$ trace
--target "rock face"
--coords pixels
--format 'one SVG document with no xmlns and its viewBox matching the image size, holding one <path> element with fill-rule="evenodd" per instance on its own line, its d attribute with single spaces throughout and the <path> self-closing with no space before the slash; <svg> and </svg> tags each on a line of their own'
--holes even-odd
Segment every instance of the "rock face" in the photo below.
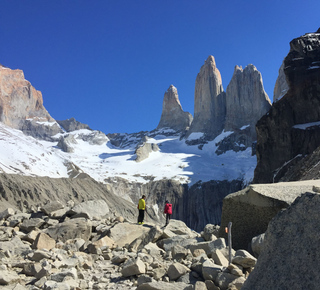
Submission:
<svg viewBox="0 0 320 290">
<path fill-rule="evenodd" d="M 250 125 L 250 134 L 256 141 L 255 130 L 255 124 L 262 116 L 268 112 L 271 106 L 271 103 L 268 96 L 264 90 L 261 74 L 256 68 L 256 67 L 250 64 L 244 70 L 240 67 L 236 66 L 231 80 L 226 91 L 226 116 L 225 131 L 232 131 L 239 128 Z"/>
<path fill-rule="evenodd" d="M 163 103 L 162 113 L 160 121 L 156 129 L 163 128 L 170 128 L 177 131 L 184 130 L 191 125 L 192 119 L 192 115 L 188 112 L 184 112 L 180 103 L 177 90 L 172 84 L 165 93 Z"/>
<path fill-rule="evenodd" d="M 233 247 L 236 249 L 242 248 L 247 250 L 252 238 L 265 232 L 269 223 L 276 214 L 283 209 L 291 205 L 298 196 L 307 191 L 312 192 L 315 188 L 320 186 L 319 180 L 309 180 L 311 181 L 289 182 L 291 183 L 285 182 L 273 184 L 260 184 L 252 185 L 238 192 L 226 196 L 223 201 L 221 224 L 219 236 L 226 238 L 227 237 L 223 229 L 227 227 L 229 222 L 232 222 L 232 227 Z"/>
<path fill-rule="evenodd" d="M 194 119 L 190 128 L 190 132 L 201 132 L 206 133 L 211 136 L 217 136 L 223 130 L 226 115 L 225 106 L 225 94 L 223 91 L 222 81 L 220 73 L 216 66 L 215 60 L 213 56 L 209 56 L 200 70 L 197 76 L 195 86 L 194 109 Z"/>
<path fill-rule="evenodd" d="M 279 70 L 278 78 L 277 78 L 274 89 L 273 98 L 273 102 L 275 102 L 282 98 L 287 92 L 289 88 L 284 71 L 284 62 L 282 62 L 282 64 Z"/>
<path fill-rule="evenodd" d="M 284 71 L 286 75 L 289 89 L 285 96 L 275 103 L 267 115 L 265 115 L 257 122 L 257 166 L 255 170 L 254 183 L 267 183 L 279 180 L 285 173 L 289 169 L 290 165 L 295 163 L 297 157 L 307 155 L 313 152 L 320 145 L 320 129 L 319 125 L 320 117 L 319 111 L 320 99 L 320 30 L 316 33 L 310 33 L 293 40 L 290 43 L 290 51 L 284 61 L 285 66 Z"/>
<path fill-rule="evenodd" d="M 49 114 L 43 105 L 42 93 L 38 91 L 25 79 L 22 70 L 12 70 L 0 65 L 0 121 L 9 126 L 23 131 L 27 134 L 38 138 L 41 137 L 45 139 L 51 134 L 53 135 L 61 131 L 61 128 Z"/>
<path fill-rule="evenodd" d="M 86 124 L 84 124 L 74 119 L 76 118 L 69 118 L 71 119 L 63 120 L 57 120 L 57 122 L 62 128 L 68 132 L 69 132 L 82 129 L 86 129 L 91 130 L 89 126 Z"/>
<path fill-rule="evenodd" d="M 319 265 L 320 253 L 318 249 L 319 244 L 320 216 L 319 208 L 320 206 L 320 195 L 316 194 L 306 193 L 300 197 L 287 209 L 278 213 L 278 214 L 270 223 L 266 232 L 264 245 L 255 268 L 241 289 L 245 290 L 252 289 L 316 289 L 320 286 Z M 297 263 L 292 261 L 300 261 Z"/>
</svg>

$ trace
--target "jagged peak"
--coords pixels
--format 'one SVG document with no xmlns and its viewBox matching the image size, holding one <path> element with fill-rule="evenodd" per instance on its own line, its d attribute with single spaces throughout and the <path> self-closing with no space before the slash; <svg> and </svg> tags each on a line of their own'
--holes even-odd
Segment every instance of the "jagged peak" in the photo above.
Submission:
<svg viewBox="0 0 320 290">
<path fill-rule="evenodd" d="M 167 90 L 166 93 L 172 92 L 177 93 L 177 88 L 173 85 L 171 84 Z"/>
<path fill-rule="evenodd" d="M 212 65 L 214 67 L 216 67 L 216 64 L 214 56 L 210 55 L 209 55 L 205 62 L 205 64 Z"/>
</svg>

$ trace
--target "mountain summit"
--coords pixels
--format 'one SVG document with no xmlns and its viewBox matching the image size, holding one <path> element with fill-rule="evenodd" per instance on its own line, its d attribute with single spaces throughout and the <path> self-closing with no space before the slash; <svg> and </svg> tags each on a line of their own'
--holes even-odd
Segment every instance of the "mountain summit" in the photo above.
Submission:
<svg viewBox="0 0 320 290">
<path fill-rule="evenodd" d="M 25 80 L 23 71 L 16 69 L 17 70 L 12 70 L 6 67 L 0 65 L 0 121 L 5 124 L 13 128 L 18 129 L 29 135 L 46 139 L 50 136 L 62 131 L 60 127 L 43 106 L 43 100 L 41 92 L 36 90 L 29 81 Z"/>
<path fill-rule="evenodd" d="M 172 84 L 165 93 L 163 102 L 163 106 L 161 118 L 159 123 L 156 129 L 165 128 L 170 128 L 177 131 L 184 130 L 191 125 L 192 119 L 192 115 L 188 112 L 183 111 L 179 99 L 177 89 Z"/>
</svg>

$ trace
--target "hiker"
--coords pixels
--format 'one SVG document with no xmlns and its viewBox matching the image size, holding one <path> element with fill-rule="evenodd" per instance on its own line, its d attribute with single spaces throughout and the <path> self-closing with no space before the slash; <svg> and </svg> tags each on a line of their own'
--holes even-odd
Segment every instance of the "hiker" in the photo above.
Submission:
<svg viewBox="0 0 320 290">
<path fill-rule="evenodd" d="M 141 199 L 139 199 L 138 207 L 139 211 L 138 222 L 139 224 L 143 224 L 145 210 L 146 210 L 145 200 L 146 196 L 144 194 Z"/>
<path fill-rule="evenodd" d="M 167 199 L 165 202 L 164 214 L 166 214 L 166 222 L 165 226 L 167 226 L 168 225 L 171 218 L 172 212 L 172 203 L 171 205 Z"/>
</svg>

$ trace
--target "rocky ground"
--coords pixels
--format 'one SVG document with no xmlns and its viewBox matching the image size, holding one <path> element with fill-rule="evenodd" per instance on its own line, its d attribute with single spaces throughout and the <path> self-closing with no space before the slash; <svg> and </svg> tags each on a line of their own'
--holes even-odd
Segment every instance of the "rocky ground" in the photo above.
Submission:
<svg viewBox="0 0 320 290">
<path fill-rule="evenodd" d="M 255 265 L 257 259 L 244 250 L 232 251 L 232 263 L 228 262 L 229 251 L 224 238 L 217 238 L 219 227 L 208 224 L 201 234 L 192 231 L 183 222 L 173 219 L 167 227 L 161 227 L 147 222 L 143 225 L 138 225 L 122 217 L 111 214 L 103 200 L 84 202 L 75 206 L 70 202 L 67 207 L 56 201 L 50 202 L 33 212 L 24 213 L 8 208 L 0 213 L 0 284 L 3 289 L 141 289 L 240 289 Z"/>
</svg>

